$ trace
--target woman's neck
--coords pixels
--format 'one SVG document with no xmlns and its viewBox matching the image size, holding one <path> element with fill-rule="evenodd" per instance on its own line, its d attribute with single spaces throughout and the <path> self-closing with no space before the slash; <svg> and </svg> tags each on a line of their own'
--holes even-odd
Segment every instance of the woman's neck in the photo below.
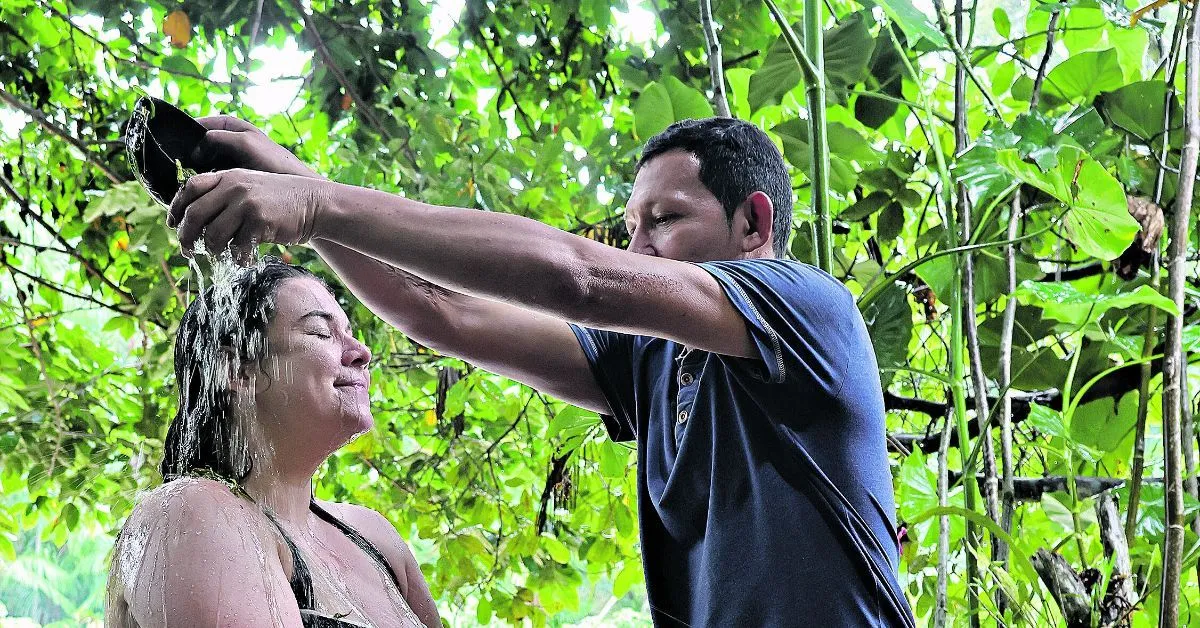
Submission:
<svg viewBox="0 0 1200 628">
<path fill-rule="evenodd" d="M 312 478 L 314 470 L 296 469 L 289 469 L 268 460 L 256 459 L 250 473 L 242 482 L 244 489 L 257 504 L 270 509 L 277 520 L 299 530 L 307 529 L 309 508 L 312 497 Z"/>
</svg>

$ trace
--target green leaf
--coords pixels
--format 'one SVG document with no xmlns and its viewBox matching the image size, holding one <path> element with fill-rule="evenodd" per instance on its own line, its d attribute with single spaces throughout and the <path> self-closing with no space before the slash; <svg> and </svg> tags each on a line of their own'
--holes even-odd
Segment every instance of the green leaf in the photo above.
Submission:
<svg viewBox="0 0 1200 628">
<path fill-rule="evenodd" d="M 947 43 L 941 31 L 927 13 L 918 8 L 909 0 L 868 0 L 864 4 L 868 6 L 880 6 L 889 17 L 902 29 L 909 40 L 910 45 L 916 45 L 919 39 L 925 39 L 938 48 L 947 48 Z"/>
<path fill-rule="evenodd" d="M 9 563 L 10 563 L 16 560 L 16 554 L 15 549 L 11 541 L 6 534 L 0 534 L 0 558 L 2 558 Z"/>
<path fill-rule="evenodd" d="M 1116 50 L 1111 48 L 1105 50 L 1080 53 L 1072 56 L 1055 67 L 1047 74 L 1043 88 L 1045 94 L 1070 102 L 1089 101 L 1102 92 L 1116 89 L 1125 83 Z"/>
<path fill-rule="evenodd" d="M 98 218 L 125 214 L 132 212 L 152 212 L 165 218 L 165 211 L 148 194 L 140 183 L 136 181 L 129 181 L 115 185 L 93 200 L 87 205 L 82 219 L 84 223 L 89 223 Z"/>
<path fill-rule="evenodd" d="M 1096 98 L 1096 105 L 1113 125 L 1145 143 L 1161 142 L 1164 118 L 1164 106 L 1167 102 L 1167 84 L 1163 81 L 1154 80 L 1135 82 L 1101 94 Z M 1177 95 L 1173 94 L 1170 100 L 1170 118 L 1173 137 L 1172 142 L 1178 146 L 1179 132 L 1183 124 L 1183 111 Z M 1155 148 L 1160 146 L 1156 143 Z"/>
<path fill-rule="evenodd" d="M 1075 326 L 1097 320 L 1109 309 L 1130 307 L 1136 305 L 1151 305 L 1173 315 L 1178 314 L 1174 302 L 1147 285 L 1141 285 L 1131 291 L 1109 294 L 1081 291 L 1074 284 L 1067 282 L 1039 282 L 1027 280 L 1020 285 L 1014 295 L 1023 304 L 1036 305 L 1042 308 L 1045 316 Z"/>
<path fill-rule="evenodd" d="M 861 13 L 855 13 L 845 19 L 838 25 L 825 31 L 823 38 L 826 85 L 842 88 L 857 84 L 863 80 L 875 45 Z M 780 36 L 770 48 L 762 65 L 750 78 L 748 100 L 751 110 L 756 111 L 764 106 L 779 103 L 784 95 L 804 82 L 803 73 L 785 40 Z M 795 25 L 798 33 L 801 26 Z"/>
<path fill-rule="evenodd" d="M 680 120 L 705 118 L 713 115 L 712 106 L 702 93 L 685 85 L 675 77 L 667 76 L 660 82 L 653 82 L 645 86 L 633 107 L 635 135 L 637 139 L 644 141 L 665 129 L 672 123 Z"/>
<path fill-rule="evenodd" d="M 877 212 L 887 205 L 891 201 L 891 197 L 888 193 L 880 191 L 876 191 L 862 198 L 842 211 L 838 216 L 841 220 L 853 222 L 865 219 Z"/>
<path fill-rule="evenodd" d="M 622 598 L 634 585 L 643 581 L 644 577 L 643 571 L 641 565 L 635 562 L 627 562 L 618 573 L 613 582 L 613 598 Z"/>
<path fill-rule="evenodd" d="M 996 30 L 997 34 L 1004 38 L 1009 38 L 1011 31 L 1011 24 L 1006 9 L 1002 7 L 998 7 L 992 11 L 993 24 Z"/>
<path fill-rule="evenodd" d="M 556 437 L 567 438 L 577 435 L 593 425 L 599 420 L 597 414 L 572 405 L 567 405 L 557 413 L 547 426 L 545 434 L 545 439 L 551 439 Z"/>
<path fill-rule="evenodd" d="M 600 451 L 599 468 L 602 475 L 609 478 L 622 478 L 630 468 L 630 450 L 626 447 L 620 445 L 609 440 L 604 440 L 600 445 Z"/>
<path fill-rule="evenodd" d="M 542 544 L 552 559 L 561 564 L 568 564 L 570 557 L 570 552 L 563 543 L 554 537 L 544 535 L 540 537 Z"/>
<path fill-rule="evenodd" d="M 908 350 L 912 335 L 913 316 L 907 293 L 899 284 L 894 283 L 882 291 L 877 298 L 871 301 L 862 314 L 872 340 L 878 365 L 882 369 L 896 368 L 906 366 L 908 362 Z M 884 387 L 888 386 L 896 373 L 891 370 L 883 370 L 880 374 Z"/>
<path fill-rule="evenodd" d="M 1016 148 L 997 151 L 997 163 L 1021 180 L 1042 190 L 1067 205 L 1068 209 L 1065 220 L 1068 238 L 1080 249 L 1089 255 L 1105 260 L 1115 259 L 1126 249 L 1140 228 L 1137 222 L 1129 215 L 1123 189 L 1120 183 L 1097 162 L 1077 146 L 1063 146 L 1057 155 L 1055 167 L 1044 171 L 1039 166 L 1022 161 Z"/>
</svg>

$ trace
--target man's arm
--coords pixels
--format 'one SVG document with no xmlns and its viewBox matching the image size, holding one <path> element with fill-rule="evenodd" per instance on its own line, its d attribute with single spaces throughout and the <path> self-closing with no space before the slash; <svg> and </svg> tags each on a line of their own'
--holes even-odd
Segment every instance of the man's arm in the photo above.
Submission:
<svg viewBox="0 0 1200 628">
<path fill-rule="evenodd" d="M 416 341 L 439 352 L 466 360 L 488 371 L 514 379 L 569 403 L 603 414 L 611 414 L 608 403 L 591 373 L 587 360 L 574 334 L 562 320 L 512 305 L 466 295 L 446 289 L 331 241 L 313 240 L 312 245 L 358 298 L 379 317 Z"/>
<path fill-rule="evenodd" d="M 442 288 L 373 258 L 330 241 L 316 239 L 311 244 L 348 287 L 375 314 L 421 344 L 518 381 L 573 404 L 603 414 L 611 413 L 575 336 L 563 321 L 510 305 L 488 301 Z M 232 164 L 264 172 L 295 175 L 320 181 L 324 179 L 254 126 L 231 116 L 216 116 L 198 119 L 209 130 L 194 157 L 201 167 L 227 167 Z"/>
<path fill-rule="evenodd" d="M 335 242 L 452 290 L 540 312 L 546 316 L 615 331 L 662 337 L 711 352 L 740 357 L 755 356 L 755 347 L 744 319 L 726 296 L 718 281 L 697 265 L 619 250 L 520 216 L 429 205 L 382 192 L 303 177 L 233 170 L 192 176 L 171 205 L 169 224 L 178 224 L 180 243 L 187 251 L 202 234 L 210 250 L 249 250 L 258 242 L 302 243 L 314 238 Z"/>
<path fill-rule="evenodd" d="M 706 271 L 689 263 L 628 252 L 577 236 L 520 216 L 429 205 L 374 190 L 328 183 L 326 188 L 314 191 L 314 233 L 441 285 L 478 297 L 517 305 L 551 317 L 609 330 L 660 337 L 721 354 L 743 357 L 756 355 L 743 318 L 726 297 L 720 284 Z"/>
</svg>

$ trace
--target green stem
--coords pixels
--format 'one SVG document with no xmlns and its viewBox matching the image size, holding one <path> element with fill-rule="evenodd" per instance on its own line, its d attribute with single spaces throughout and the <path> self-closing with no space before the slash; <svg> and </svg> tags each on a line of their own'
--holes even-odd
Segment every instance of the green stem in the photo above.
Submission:
<svg viewBox="0 0 1200 628">
<path fill-rule="evenodd" d="M 827 136 L 825 103 L 826 91 L 824 76 L 822 14 L 822 0 L 806 0 L 804 16 L 804 37 L 802 45 L 785 17 L 772 0 L 764 0 L 773 18 L 779 26 L 782 34 L 805 78 L 811 154 L 811 164 L 810 171 L 812 210 L 815 216 L 815 238 L 816 266 L 827 272 L 832 272 L 832 223 L 828 198 L 829 154 Z"/>
</svg>

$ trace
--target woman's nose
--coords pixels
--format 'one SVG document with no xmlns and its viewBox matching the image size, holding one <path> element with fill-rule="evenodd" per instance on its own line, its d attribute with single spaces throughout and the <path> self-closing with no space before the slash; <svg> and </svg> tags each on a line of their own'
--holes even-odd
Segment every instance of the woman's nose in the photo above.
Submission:
<svg viewBox="0 0 1200 628">
<path fill-rule="evenodd" d="M 348 336 L 349 343 L 343 353 L 342 362 L 344 366 L 364 367 L 369 364 L 372 356 L 368 347 L 357 339 L 352 336 Z"/>
</svg>

